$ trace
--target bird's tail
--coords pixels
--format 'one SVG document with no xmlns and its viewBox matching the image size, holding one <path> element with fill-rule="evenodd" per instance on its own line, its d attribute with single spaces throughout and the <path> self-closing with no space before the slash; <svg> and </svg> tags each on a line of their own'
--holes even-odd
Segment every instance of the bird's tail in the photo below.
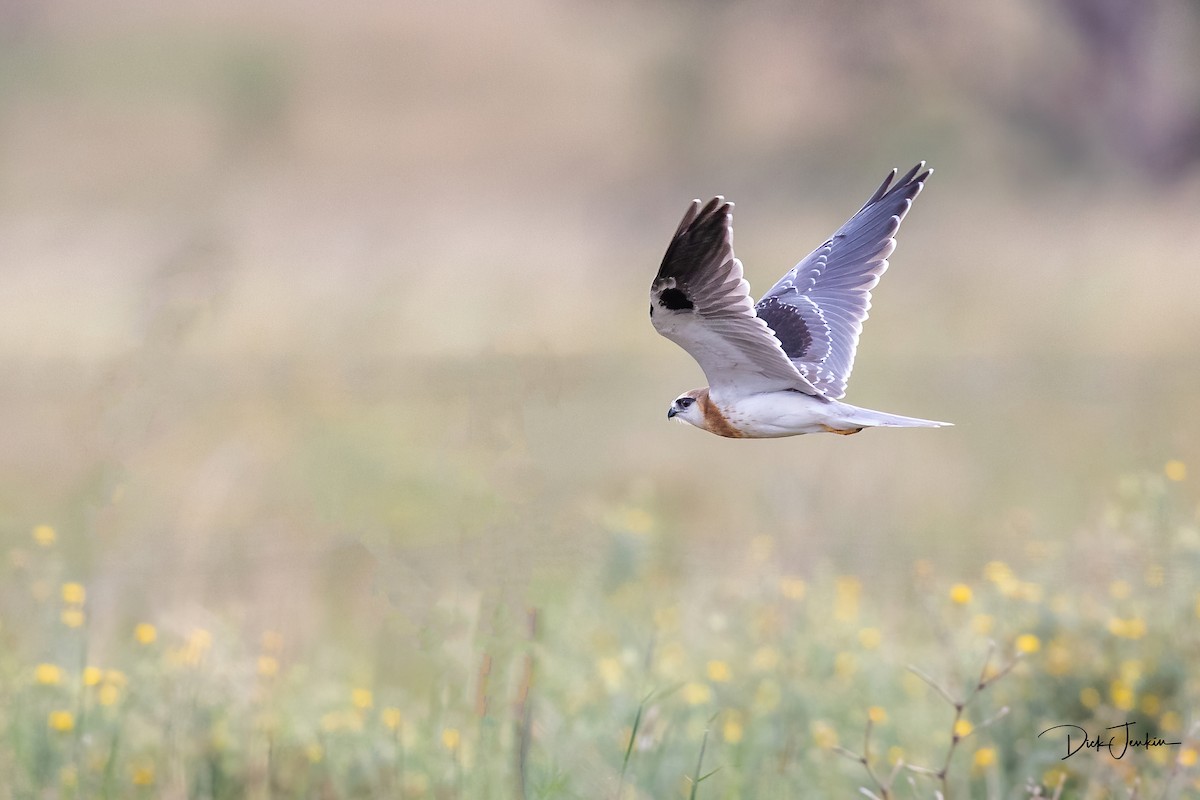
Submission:
<svg viewBox="0 0 1200 800">
<path fill-rule="evenodd" d="M 840 403 L 838 423 L 845 422 L 850 427 L 950 427 L 953 423 L 904 416 L 881 412 Z"/>
</svg>

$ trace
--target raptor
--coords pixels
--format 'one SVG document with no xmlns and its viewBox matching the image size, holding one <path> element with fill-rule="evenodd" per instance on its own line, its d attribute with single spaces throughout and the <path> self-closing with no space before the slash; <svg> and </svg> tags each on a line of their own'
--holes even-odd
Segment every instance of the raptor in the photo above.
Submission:
<svg viewBox="0 0 1200 800">
<path fill-rule="evenodd" d="M 740 260 L 733 254 L 732 204 L 719 195 L 706 203 L 694 199 L 671 240 L 651 288 L 650 315 L 657 332 L 681 346 L 698 362 L 710 385 L 683 393 L 675 399 L 666 415 L 718 435 L 733 438 L 770 438 L 821 432 L 852 434 L 868 427 L 942 427 L 947 423 L 874 411 L 842 402 L 862 329 L 871 305 L 871 292 L 888 266 L 898 228 L 932 172 L 921 162 L 898 179 L 894 169 L 869 199 L 837 232 L 787 273 L 756 304 L 752 302 Z"/>
</svg>

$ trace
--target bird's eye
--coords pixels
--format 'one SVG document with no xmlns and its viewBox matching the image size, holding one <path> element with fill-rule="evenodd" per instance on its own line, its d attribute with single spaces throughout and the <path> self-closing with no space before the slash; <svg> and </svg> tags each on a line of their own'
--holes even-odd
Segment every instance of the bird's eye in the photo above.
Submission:
<svg viewBox="0 0 1200 800">
<path fill-rule="evenodd" d="M 694 398 L 684 397 L 677 400 L 677 405 L 681 408 L 685 409 L 691 406 L 694 402 Z"/>
</svg>

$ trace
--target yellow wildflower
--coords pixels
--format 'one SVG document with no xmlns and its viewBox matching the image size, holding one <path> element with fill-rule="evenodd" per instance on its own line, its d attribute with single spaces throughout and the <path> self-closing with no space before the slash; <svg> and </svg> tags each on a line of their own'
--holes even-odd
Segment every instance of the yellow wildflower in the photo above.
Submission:
<svg viewBox="0 0 1200 800">
<path fill-rule="evenodd" d="M 764 646 L 757 649 L 753 655 L 751 663 L 755 670 L 762 671 L 771 671 L 777 668 L 780 661 L 780 653 L 776 648 L 769 646 Z"/>
<path fill-rule="evenodd" d="M 155 770 L 153 764 L 144 764 L 134 766 L 131 771 L 131 781 L 136 786 L 152 786 L 155 782 Z"/>
<path fill-rule="evenodd" d="M 1145 635 L 1146 627 L 1144 620 L 1139 617 L 1134 617 L 1127 619 L 1116 617 L 1112 617 L 1108 622 L 1108 629 L 1111 634 L 1120 638 L 1124 638 L 1136 640 L 1141 638 Z"/>
<path fill-rule="evenodd" d="M 800 601 L 805 597 L 807 589 L 806 582 L 801 578 L 794 576 L 785 576 L 780 578 L 779 583 L 779 588 L 780 592 L 785 598 L 796 601 Z"/>
<path fill-rule="evenodd" d="M 386 707 L 381 710 L 380 718 L 385 727 L 391 730 L 396 730 L 400 727 L 403 718 L 400 709 L 395 707 Z"/>
<path fill-rule="evenodd" d="M 709 679 L 715 682 L 721 683 L 730 681 L 732 677 L 732 672 L 727 662 L 720 660 L 710 660 L 707 665 L 707 675 Z"/>
<path fill-rule="evenodd" d="M 1015 642 L 1016 649 L 1021 653 L 1030 654 L 1038 652 L 1041 647 L 1040 639 L 1034 634 L 1027 633 L 1018 636 Z"/>
<path fill-rule="evenodd" d="M 872 706 L 868 708 L 867 713 L 868 719 L 873 723 L 877 725 L 887 724 L 888 716 L 886 709 L 880 706 Z"/>
<path fill-rule="evenodd" d="M 949 597 L 952 602 L 959 605 L 965 605 L 970 603 L 973 597 L 973 592 L 970 586 L 963 583 L 956 583 L 949 589 Z"/>
<path fill-rule="evenodd" d="M 448 750 L 454 751 L 458 749 L 461 743 L 461 735 L 459 730 L 455 728 L 447 728 L 442 731 L 441 737 L 441 741 L 444 747 Z"/>
<path fill-rule="evenodd" d="M 1187 476 L 1187 466 L 1185 462 L 1175 459 L 1167 461 L 1164 467 L 1164 473 L 1168 480 L 1179 482 L 1184 481 Z"/>
<path fill-rule="evenodd" d="M 976 750 L 973 759 L 973 767 L 980 770 L 985 769 L 995 763 L 996 756 L 994 748 L 985 747 Z"/>
<path fill-rule="evenodd" d="M 69 582 L 63 584 L 61 588 L 61 596 L 64 603 L 75 605 L 84 605 L 86 598 L 86 589 L 82 584 L 75 582 Z"/>
<path fill-rule="evenodd" d="M 1187 746 L 1180 751 L 1178 757 L 1178 762 L 1181 766 L 1190 767 L 1196 764 L 1198 759 L 1198 754 L 1196 749 L 1191 746 Z"/>
<path fill-rule="evenodd" d="M 370 689 L 363 688 L 354 688 L 351 692 L 351 704 L 356 708 L 363 710 L 371 708 L 373 704 L 373 695 Z"/>
<path fill-rule="evenodd" d="M 744 737 L 744 726 L 741 720 L 741 715 L 736 713 L 731 713 L 726 718 L 722 726 L 722 737 L 726 743 L 735 744 L 741 742 Z"/>
<path fill-rule="evenodd" d="M 870 627 L 861 629 L 858 635 L 860 643 L 865 649 L 872 650 L 880 646 L 882 639 L 882 633 L 878 628 Z"/>
<path fill-rule="evenodd" d="M 614 692 L 620 687 L 624 673 L 624 669 L 619 659 L 612 657 L 606 657 L 600 659 L 597 664 L 597 669 L 602 681 L 609 692 Z"/>
<path fill-rule="evenodd" d="M 75 726 L 75 722 L 74 715 L 69 710 L 54 710 L 49 713 L 47 719 L 48 726 L 51 730 L 64 733 L 72 731 Z"/>
<path fill-rule="evenodd" d="M 101 681 L 103 677 L 103 670 L 93 666 L 88 666 L 83 669 L 82 677 L 84 685 L 90 687 L 98 685 Z"/>
<path fill-rule="evenodd" d="M 202 653 L 207 651 L 212 646 L 212 634 L 208 630 L 201 628 L 195 628 L 189 635 L 187 644 L 189 648 Z"/>
<path fill-rule="evenodd" d="M 694 681 L 685 684 L 682 689 L 684 700 L 690 705 L 701 705 L 709 702 L 712 697 L 712 693 L 711 689 L 707 684 Z"/>
<path fill-rule="evenodd" d="M 120 697 L 120 690 L 118 686 L 112 683 L 105 683 L 100 686 L 97 695 L 97 699 L 101 706 L 110 707 L 116 705 Z"/>
<path fill-rule="evenodd" d="M 1056 638 L 1048 644 L 1046 658 L 1046 669 L 1052 676 L 1063 676 L 1070 672 L 1073 666 L 1073 658 L 1069 648 Z"/>
<path fill-rule="evenodd" d="M 279 671 L 279 662 L 275 657 L 267 655 L 260 655 L 257 660 L 257 672 L 262 677 L 268 678 L 276 676 Z"/>
<path fill-rule="evenodd" d="M 817 720 L 812 724 L 811 731 L 813 742 L 818 748 L 825 749 L 829 749 L 838 745 L 838 737 L 836 731 L 829 723 L 822 720 Z"/>
<path fill-rule="evenodd" d="M 34 527 L 32 533 L 33 538 L 38 545 L 44 547 L 50 547 L 54 545 L 57 539 L 57 535 L 55 529 L 51 526 L 43 524 Z"/>
<path fill-rule="evenodd" d="M 858 578 L 851 576 L 839 576 L 835 582 L 835 599 L 834 616 L 838 621 L 847 622 L 857 619 L 859 612 L 859 602 L 862 586 L 861 582 Z"/>
<path fill-rule="evenodd" d="M 1080 691 L 1080 702 L 1085 708 L 1092 709 L 1096 708 L 1099 704 L 1101 700 L 1099 691 L 1093 687 L 1086 687 Z"/>
<path fill-rule="evenodd" d="M 1141 661 L 1136 659 L 1126 659 L 1121 662 L 1119 666 L 1119 674 L 1122 680 L 1130 684 L 1135 684 L 1142 676 L 1144 671 L 1144 667 Z"/>
<path fill-rule="evenodd" d="M 1134 709 L 1134 693 L 1132 687 L 1121 679 L 1117 679 L 1110 682 L 1109 693 L 1111 701 L 1116 709 L 1127 711 Z"/>
<path fill-rule="evenodd" d="M 195 628 L 189 634 L 184 644 L 180 647 L 168 651 L 167 657 L 172 666 L 197 666 L 203 661 L 211 648 L 213 640 L 211 632 L 202 628 Z"/>
<path fill-rule="evenodd" d="M 63 624 L 70 628 L 77 628 L 82 627 L 85 621 L 85 614 L 79 607 L 70 607 L 63 609 L 60 613 L 60 619 Z"/>
<path fill-rule="evenodd" d="M 853 676 L 857 670 L 858 666 L 858 660 L 853 653 L 846 652 L 840 652 L 835 656 L 834 671 L 836 676 L 844 680 Z"/>
<path fill-rule="evenodd" d="M 149 623 L 138 623 L 134 629 L 134 638 L 139 644 L 146 645 L 154 643 L 157 638 L 157 630 L 155 626 Z"/>
<path fill-rule="evenodd" d="M 990 561 L 984 568 L 983 574 L 986 579 L 995 584 L 1000 584 L 1012 579 L 1013 576 L 1010 567 L 1002 561 Z"/>
<path fill-rule="evenodd" d="M 34 678 L 37 683 L 43 685 L 59 685 L 63 679 L 63 671 L 58 665 L 47 663 L 39 663 L 34 670 Z"/>
<path fill-rule="evenodd" d="M 960 718 L 960 719 L 956 721 L 953 727 L 953 733 L 958 739 L 962 739 L 968 736 L 973 730 L 973 726 L 968 720 Z"/>
<path fill-rule="evenodd" d="M 305 754 L 310 763 L 318 763 L 323 760 L 324 752 L 322 746 L 317 743 L 309 743 L 305 749 Z"/>
<path fill-rule="evenodd" d="M 684 668 L 687 660 L 687 652 L 680 642 L 670 642 L 663 647 L 657 659 L 657 665 L 666 676 L 677 679 L 685 672 Z"/>
</svg>

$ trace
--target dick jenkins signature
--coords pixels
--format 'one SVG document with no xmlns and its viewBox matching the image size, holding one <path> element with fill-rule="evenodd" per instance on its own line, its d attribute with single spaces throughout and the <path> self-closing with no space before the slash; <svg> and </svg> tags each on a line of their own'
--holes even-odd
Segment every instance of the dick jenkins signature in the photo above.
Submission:
<svg viewBox="0 0 1200 800">
<path fill-rule="evenodd" d="M 1140 739 L 1132 737 L 1130 729 L 1137 723 L 1129 720 L 1122 724 L 1108 727 L 1105 731 L 1123 731 L 1123 737 L 1120 733 L 1091 736 L 1086 729 L 1079 725 L 1069 724 L 1057 725 L 1042 731 L 1037 737 L 1040 738 L 1052 732 L 1065 730 L 1066 740 L 1066 755 L 1060 760 L 1066 760 L 1082 750 L 1094 750 L 1098 753 L 1105 749 L 1113 759 L 1121 759 L 1130 748 L 1141 748 L 1145 749 L 1167 746 L 1178 746 L 1182 742 L 1165 740 L 1146 733 Z"/>
</svg>

